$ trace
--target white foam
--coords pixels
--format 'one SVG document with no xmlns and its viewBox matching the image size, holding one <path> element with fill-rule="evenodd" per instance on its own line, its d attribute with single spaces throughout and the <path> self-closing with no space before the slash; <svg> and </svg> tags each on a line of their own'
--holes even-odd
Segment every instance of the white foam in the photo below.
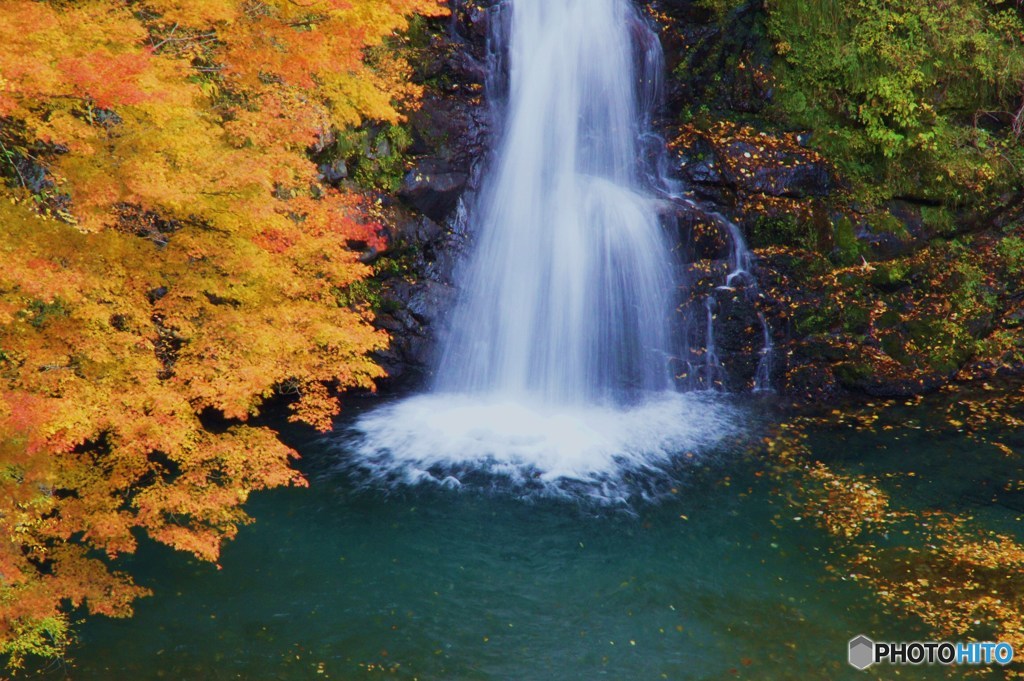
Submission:
<svg viewBox="0 0 1024 681">
<path fill-rule="evenodd" d="M 498 397 L 449 394 L 420 395 L 377 408 L 359 417 L 342 438 L 347 460 L 375 479 L 414 484 L 427 480 L 457 487 L 469 473 L 479 472 L 555 491 L 566 489 L 566 483 L 589 489 L 587 496 L 629 496 L 622 488 L 623 477 L 631 472 L 657 473 L 688 453 L 693 457 L 715 446 L 725 437 L 736 432 L 735 424 L 742 422 L 733 407 L 707 394 L 659 393 L 632 407 L 539 405 Z"/>
</svg>

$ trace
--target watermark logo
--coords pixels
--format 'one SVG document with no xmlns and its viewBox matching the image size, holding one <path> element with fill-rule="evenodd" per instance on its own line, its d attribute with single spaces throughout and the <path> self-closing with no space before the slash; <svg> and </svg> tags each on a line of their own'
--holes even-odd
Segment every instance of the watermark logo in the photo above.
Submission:
<svg viewBox="0 0 1024 681">
<path fill-rule="evenodd" d="M 848 658 L 849 664 L 859 670 L 864 670 L 875 664 L 883 663 L 905 665 L 933 664 L 950 665 L 989 665 L 996 664 L 1004 666 L 1010 664 L 1014 657 L 1014 649 L 1009 643 L 1001 642 L 882 642 L 876 642 L 864 635 L 859 635 L 849 641 Z"/>
<path fill-rule="evenodd" d="M 849 641 L 849 655 L 848 659 L 850 664 L 859 670 L 866 669 L 874 663 L 874 642 L 862 634 Z"/>
</svg>

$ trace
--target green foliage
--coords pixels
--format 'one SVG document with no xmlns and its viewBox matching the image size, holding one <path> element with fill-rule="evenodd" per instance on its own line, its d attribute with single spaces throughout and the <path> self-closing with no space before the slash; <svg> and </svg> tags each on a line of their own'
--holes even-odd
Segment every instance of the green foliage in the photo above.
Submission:
<svg viewBox="0 0 1024 681">
<path fill-rule="evenodd" d="M 955 217 L 949 209 L 941 206 L 935 207 L 929 206 L 925 206 L 920 209 L 920 214 L 924 225 L 933 230 L 938 234 L 947 236 L 955 233 L 956 229 Z"/>
<path fill-rule="evenodd" d="M 821 334 L 826 332 L 830 325 L 830 318 L 820 310 L 808 309 L 796 317 L 795 322 L 796 331 L 800 334 L 806 336 Z"/>
<path fill-rule="evenodd" d="M 340 133 L 335 143 L 324 156 L 344 160 L 349 170 L 350 176 L 360 187 L 391 192 L 397 191 L 400 186 L 406 170 L 406 152 L 412 144 L 412 137 L 407 127 L 400 125 L 386 125 L 382 127 L 370 126 L 352 130 L 347 130 Z"/>
<path fill-rule="evenodd" d="M 393 192 L 398 190 L 405 172 L 405 151 L 412 145 L 412 136 L 406 128 L 398 125 L 389 125 L 374 136 L 369 151 L 360 160 L 355 169 L 355 178 L 362 186 L 373 187 Z"/>
<path fill-rule="evenodd" d="M 404 44 L 401 48 L 408 52 L 415 50 L 427 50 L 431 45 L 432 38 L 435 34 L 435 30 L 428 19 L 420 15 L 414 15 L 408 19 L 408 27 L 404 35 Z M 422 59 L 416 59 L 417 62 L 425 60 Z"/>
<path fill-rule="evenodd" d="M 950 301 L 956 310 L 967 314 L 991 307 L 996 303 L 992 293 L 985 288 L 986 274 L 977 258 L 970 248 L 971 244 L 969 240 L 964 241 L 953 240 L 937 248 L 944 254 L 953 276 L 954 289 L 950 295 Z"/>
<path fill-rule="evenodd" d="M 389 249 L 386 255 L 379 257 L 373 264 L 373 272 L 370 278 L 353 282 L 347 286 L 336 288 L 333 293 L 339 306 L 359 310 L 367 307 L 375 314 L 392 313 L 400 308 L 400 303 L 385 293 L 385 283 L 388 279 L 401 278 L 408 280 L 415 277 L 415 248 L 407 245 L 398 244 L 396 248 Z"/>
<path fill-rule="evenodd" d="M 335 293 L 339 306 L 357 309 L 367 306 L 371 309 L 379 309 L 382 304 L 381 289 L 380 283 L 372 280 L 358 280 L 343 288 L 337 289 Z"/>
<path fill-rule="evenodd" d="M 11 149 L 0 139 L 0 177 L 4 178 L 13 184 L 24 184 L 16 165 L 19 155 L 15 150 Z"/>
<path fill-rule="evenodd" d="M 760 247 L 774 245 L 802 245 L 813 251 L 811 235 L 806 224 L 797 219 L 794 215 L 786 213 L 778 215 L 763 214 L 758 216 L 753 227 L 752 242 L 753 247 Z"/>
<path fill-rule="evenodd" d="M 1003 259 L 1008 270 L 1013 274 L 1021 274 L 1024 270 L 1024 239 L 1017 237 L 1007 237 L 1002 239 L 997 248 L 997 252 Z"/>
<path fill-rule="evenodd" d="M 1024 62 L 1024 21 L 1018 11 L 984 0 L 951 0 L 940 5 L 909 0 L 779 0 L 769 5 L 768 31 L 780 57 L 776 70 L 778 78 L 777 113 L 791 123 L 818 131 L 814 139 L 854 181 L 860 196 L 877 201 L 901 194 L 940 200 L 948 205 L 977 204 L 980 195 L 1016 186 L 1024 154 L 1010 124 L 1019 109 Z"/>
<path fill-rule="evenodd" d="M 947 319 L 934 317 L 908 320 L 906 325 L 910 340 L 923 351 L 923 358 L 931 370 L 943 374 L 948 374 L 956 371 L 976 350 L 976 341 L 967 331 L 964 326 Z"/>
<path fill-rule="evenodd" d="M 746 0 L 697 0 L 696 4 L 700 7 L 712 13 L 720 20 L 724 20 L 731 13 L 744 4 Z"/>
<path fill-rule="evenodd" d="M 850 265 L 856 263 L 863 253 L 866 246 L 857 238 L 854 223 L 848 218 L 844 217 L 834 224 L 834 248 L 832 254 L 833 261 L 841 265 Z"/>
<path fill-rule="evenodd" d="M 30 301 L 24 313 L 25 317 L 33 327 L 39 329 L 44 327 L 53 320 L 68 316 L 70 313 L 70 308 L 61 298 L 57 298 L 51 301 L 35 300 Z"/>
<path fill-rule="evenodd" d="M 909 282 L 910 267 L 906 262 L 900 261 L 879 265 L 871 272 L 871 283 L 875 286 L 883 289 L 887 289 L 901 286 Z"/>
<path fill-rule="evenodd" d="M 883 211 L 872 215 L 868 219 L 868 223 L 872 231 L 879 234 L 891 234 L 901 238 L 906 238 L 908 235 L 906 227 L 900 219 L 888 212 Z"/>
</svg>

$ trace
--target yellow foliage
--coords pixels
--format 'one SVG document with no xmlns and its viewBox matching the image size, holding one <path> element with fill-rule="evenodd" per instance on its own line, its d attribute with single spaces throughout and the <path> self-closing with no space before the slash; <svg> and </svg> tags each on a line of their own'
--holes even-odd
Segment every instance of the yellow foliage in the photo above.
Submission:
<svg viewBox="0 0 1024 681">
<path fill-rule="evenodd" d="M 440 14 L 439 0 L 327 0 L 311 3 L 222 0 L 85 0 L 73 3 L 0 0 L 0 165 L 13 187 L 0 195 L 0 616 L 0 649 L 16 666 L 26 652 L 55 652 L 67 634 L 66 605 L 85 604 L 92 613 L 130 615 L 132 600 L 146 593 L 101 559 L 135 550 L 137 527 L 154 539 L 210 560 L 247 519 L 242 507 L 252 490 L 305 483 L 289 464 L 296 455 L 270 429 L 248 424 L 268 396 L 294 393 L 293 418 L 325 430 L 338 410 L 338 390 L 372 387 L 383 372 L 368 356 L 388 339 L 370 325 L 370 312 L 339 306 L 337 291 L 370 274 L 349 243 L 379 244 L 378 225 L 366 218 L 360 197 L 321 187 L 306 150 L 328 144 L 340 127 L 370 121 L 396 122 L 419 95 L 404 61 L 379 47 L 416 13 Z M 229 422 L 227 430 L 209 431 L 201 417 L 212 413 Z M 44 183 L 23 177 L 24 162 L 47 172 Z M 30 208 L 30 189 L 43 209 Z"/>
</svg>

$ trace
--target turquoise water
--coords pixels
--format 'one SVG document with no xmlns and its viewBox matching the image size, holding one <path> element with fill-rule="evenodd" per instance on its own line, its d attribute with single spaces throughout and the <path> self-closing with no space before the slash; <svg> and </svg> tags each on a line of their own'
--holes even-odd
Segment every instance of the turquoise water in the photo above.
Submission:
<svg viewBox="0 0 1024 681">
<path fill-rule="evenodd" d="M 831 539 L 810 523 L 794 520 L 796 511 L 761 468 L 758 455 L 719 453 L 680 461 L 666 498 L 659 503 L 640 502 L 631 509 L 599 506 L 573 499 L 525 498 L 517 488 L 480 492 L 427 485 L 387 489 L 361 487 L 346 474 L 331 472 L 340 454 L 311 439 L 299 440 L 312 487 L 259 494 L 249 508 L 257 522 L 226 547 L 220 569 L 149 544 L 125 566 L 156 594 L 140 602 L 133 620 L 91 620 L 79 629 L 81 639 L 64 668 L 49 670 L 48 677 L 77 679 L 370 679 L 475 680 L 674 679 L 834 680 L 894 677 L 892 668 L 859 673 L 845 664 L 847 639 L 862 632 L 882 641 L 921 638 L 925 633 L 876 605 L 867 589 L 826 575 Z M 852 465 L 885 466 L 876 437 L 829 433 L 821 438 Z M 904 445 L 893 433 L 882 444 L 916 456 L 969 456 L 969 442 L 916 440 Z M 943 678 L 938 669 L 905 669 L 899 678 Z M 997 505 L 993 518 L 1013 513 Z"/>
</svg>

